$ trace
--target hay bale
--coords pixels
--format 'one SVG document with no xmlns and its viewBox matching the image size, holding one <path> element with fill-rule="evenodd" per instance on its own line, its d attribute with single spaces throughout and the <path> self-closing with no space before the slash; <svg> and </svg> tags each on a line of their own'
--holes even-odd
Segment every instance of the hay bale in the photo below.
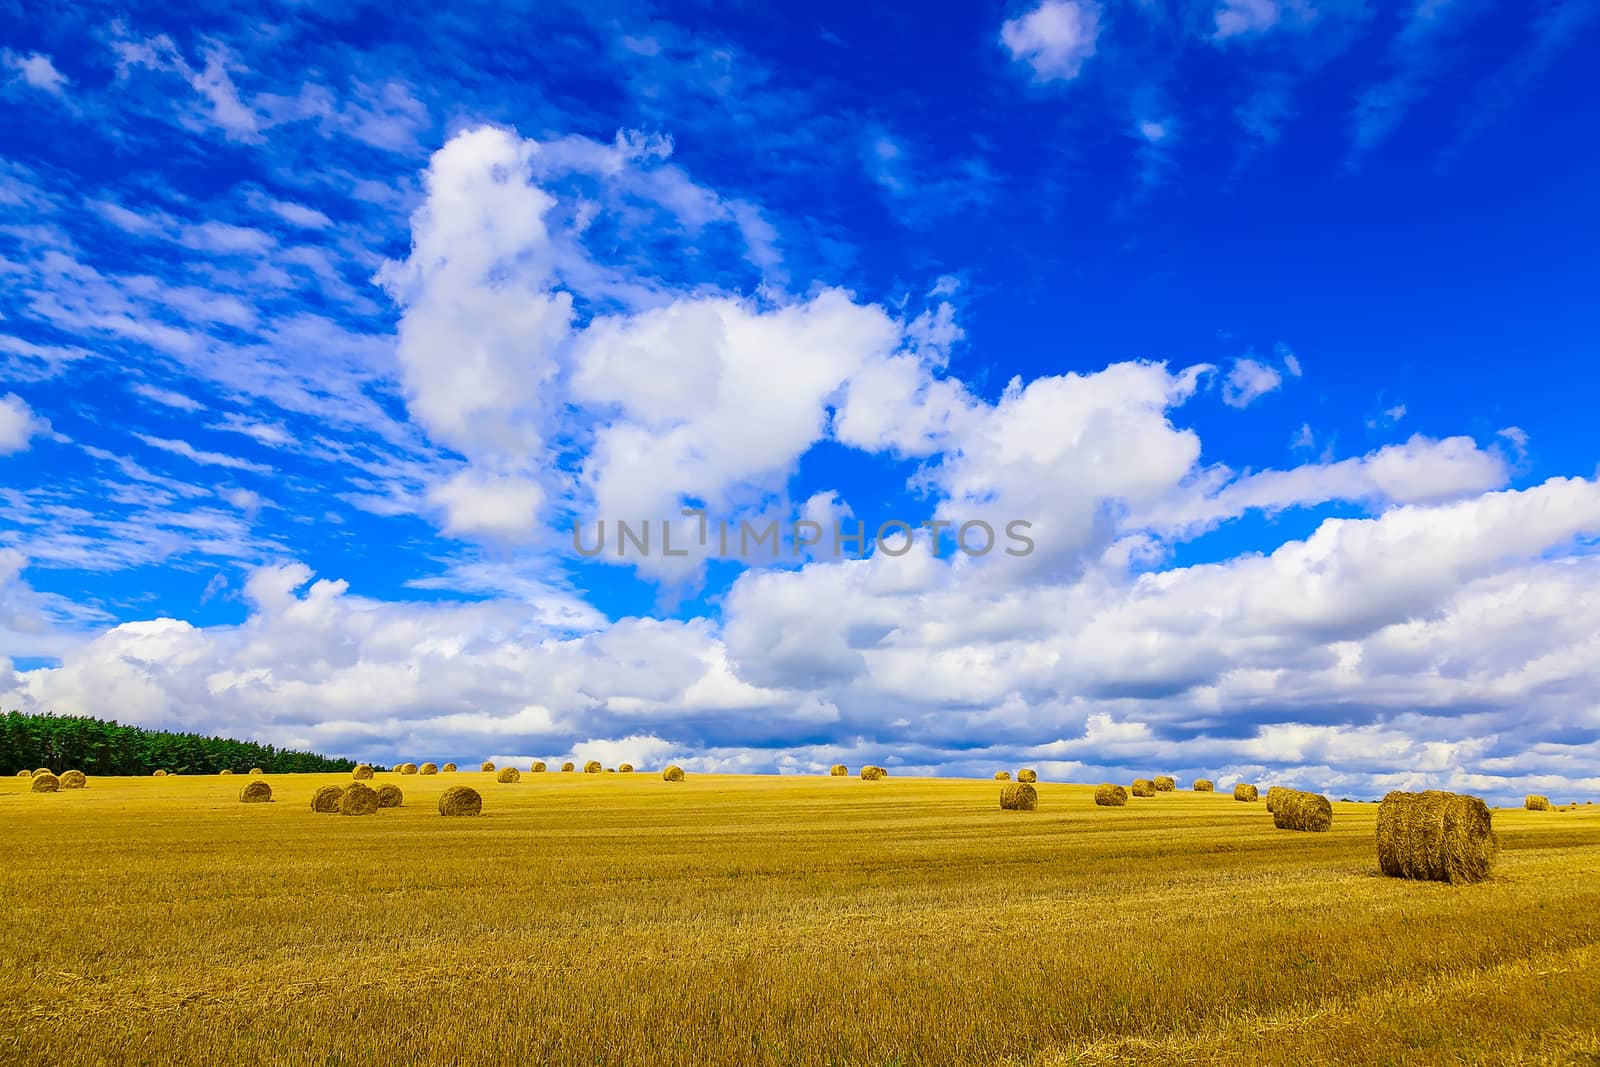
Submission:
<svg viewBox="0 0 1600 1067">
<path fill-rule="evenodd" d="M 512 784 L 520 782 L 521 774 L 515 767 L 508 766 L 501 769 L 497 774 L 496 778 L 497 782 L 504 784 Z"/>
<path fill-rule="evenodd" d="M 485 772 L 494 772 L 496 769 L 495 764 L 491 761 L 485 760 L 480 766 L 480 771 Z"/>
<path fill-rule="evenodd" d="M 408 762 L 400 765 L 397 769 L 397 772 L 402 775 L 416 775 L 418 772 L 418 766 L 414 763 Z"/>
<path fill-rule="evenodd" d="M 843 764 L 835 764 L 830 769 L 830 776 L 844 777 L 849 775 L 849 771 L 847 766 Z"/>
<path fill-rule="evenodd" d="M 441 816 L 478 816 L 482 809 L 481 795 L 473 788 L 462 786 L 454 786 L 445 790 L 438 801 L 438 811 Z"/>
<path fill-rule="evenodd" d="M 606 768 L 604 773 L 611 774 L 616 773 L 616 768 Z"/>
<path fill-rule="evenodd" d="M 1002 810 L 1033 811 L 1037 809 L 1037 791 L 1034 785 L 1026 782 L 1010 782 L 1001 788 L 1000 805 Z"/>
<path fill-rule="evenodd" d="M 1274 814 L 1280 797 L 1292 791 L 1289 787 L 1277 786 L 1270 786 L 1265 797 L 1266 811 Z"/>
<path fill-rule="evenodd" d="M 1023 783 L 1037 783 L 1037 772 L 1030 768 L 1023 768 L 1018 771 L 1017 776 L 1017 781 Z"/>
<path fill-rule="evenodd" d="M 545 773 L 547 769 L 547 764 L 543 761 L 534 761 L 530 768 L 530 773 Z"/>
<path fill-rule="evenodd" d="M 1154 797 L 1156 792 L 1155 786 L 1153 781 L 1149 779 L 1137 779 L 1130 785 L 1130 791 L 1132 796 L 1145 798 L 1150 797 Z"/>
<path fill-rule="evenodd" d="M 561 769 L 564 772 L 571 772 L 575 771 L 575 764 L 570 761 L 563 763 Z"/>
<path fill-rule="evenodd" d="M 1380 868 L 1386 876 L 1464 884 L 1477 883 L 1488 877 L 1499 849 L 1489 808 L 1477 797 L 1440 791 L 1411 792 L 1395 791 L 1384 796 L 1377 815 L 1376 844 Z"/>
<path fill-rule="evenodd" d="M 1097 787 L 1094 796 L 1094 801 L 1097 806 L 1125 806 L 1128 802 L 1128 791 L 1121 786 L 1109 783 L 1103 783 Z"/>
<path fill-rule="evenodd" d="M 1212 780 L 1203 778 L 1198 778 L 1193 781 L 1192 790 L 1198 792 L 1214 792 L 1214 784 Z"/>
<path fill-rule="evenodd" d="M 272 787 L 264 781 L 250 781 L 241 791 L 239 797 L 240 802 L 248 804 L 272 802 Z"/>
<path fill-rule="evenodd" d="M 1175 779 L 1169 776 L 1158 776 L 1153 779 L 1154 788 L 1158 792 L 1170 792 L 1175 790 L 1176 786 Z"/>
<path fill-rule="evenodd" d="M 59 791 L 60 781 L 57 776 L 47 770 L 41 773 L 36 772 L 31 777 L 31 791 L 37 793 L 54 793 Z"/>
<path fill-rule="evenodd" d="M 1284 788 L 1279 793 L 1273 813 L 1275 828 L 1311 832 L 1326 832 L 1331 828 L 1332 808 L 1329 799 L 1325 795 Z"/>
<path fill-rule="evenodd" d="M 152 777 L 163 777 L 168 775 L 167 771 L 163 769 L 158 769 L 153 772 Z"/>
<path fill-rule="evenodd" d="M 1009 771 L 1002 770 L 995 772 L 994 777 L 995 780 L 1004 781 L 1010 781 L 1012 777 Z"/>
<path fill-rule="evenodd" d="M 361 782 L 354 782 L 344 790 L 339 801 L 339 814 L 349 816 L 370 815 L 379 811 L 380 803 L 378 792 Z"/>
<path fill-rule="evenodd" d="M 230 776 L 234 774 L 233 770 L 224 768 L 226 769 L 219 771 L 219 775 L 226 776 Z"/>
<path fill-rule="evenodd" d="M 1235 801 L 1248 802 L 1254 802 L 1258 800 L 1259 794 L 1257 787 L 1251 784 L 1239 783 L 1234 788 L 1233 793 Z"/>
<path fill-rule="evenodd" d="M 247 772 L 251 776 L 261 776 L 265 773 L 260 767 L 253 767 Z"/>
<path fill-rule="evenodd" d="M 59 777 L 60 789 L 81 789 L 86 787 L 87 779 L 83 772 L 76 770 L 68 770 Z"/>
<path fill-rule="evenodd" d="M 16 773 L 16 777 L 23 778 L 28 778 L 32 777 L 33 772 L 25 769 L 24 770 L 20 770 Z"/>
<path fill-rule="evenodd" d="M 684 782 L 685 774 L 682 768 L 677 765 L 668 765 L 663 772 L 663 780 L 670 782 Z"/>
<path fill-rule="evenodd" d="M 419 775 L 437 775 L 439 770 L 437 764 L 430 762 L 424 762 L 418 769 Z"/>
<path fill-rule="evenodd" d="M 454 763 L 445 763 L 441 768 L 441 773 L 455 773 L 457 770 L 457 765 Z"/>
<path fill-rule="evenodd" d="M 887 769 L 877 766 L 869 765 L 863 767 L 860 773 L 861 780 L 880 780 L 887 777 Z"/>
<path fill-rule="evenodd" d="M 397 808 L 403 805 L 403 792 L 398 786 L 391 784 L 386 784 L 377 789 L 378 799 L 378 805 L 380 809 Z"/>
<path fill-rule="evenodd" d="M 34 770 L 30 774 L 31 777 L 37 777 L 37 776 L 54 773 L 48 768 L 39 768 Z"/>
<path fill-rule="evenodd" d="M 630 763 L 623 762 L 617 768 L 618 773 L 626 774 L 633 773 L 635 767 Z"/>
<path fill-rule="evenodd" d="M 593 774 L 602 772 L 603 766 L 599 761 L 593 760 L 585 762 L 583 769 L 585 773 Z"/>
<path fill-rule="evenodd" d="M 1551 806 L 1550 802 L 1546 796 L 1533 794 L 1526 795 L 1524 806 L 1526 810 L 1535 811 L 1547 811 L 1551 810 Z"/>
<path fill-rule="evenodd" d="M 335 785 L 327 785 L 317 789 L 313 795 L 311 802 L 311 810 L 315 813 L 338 813 L 340 800 L 344 791 L 343 787 Z"/>
<path fill-rule="evenodd" d="M 374 775 L 373 768 L 368 765 L 362 764 L 356 766 L 351 773 L 354 780 L 362 781 L 372 779 Z"/>
</svg>

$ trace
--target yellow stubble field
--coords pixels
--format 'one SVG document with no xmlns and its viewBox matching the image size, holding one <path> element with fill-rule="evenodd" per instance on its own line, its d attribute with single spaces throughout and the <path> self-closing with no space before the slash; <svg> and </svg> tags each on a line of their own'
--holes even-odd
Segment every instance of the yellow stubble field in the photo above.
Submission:
<svg viewBox="0 0 1600 1067">
<path fill-rule="evenodd" d="M 378 774 L 405 789 L 405 806 L 362 818 L 311 813 L 311 792 L 346 775 L 270 776 L 273 804 L 238 804 L 242 776 L 91 780 L 83 791 L 35 796 L 24 779 L 0 779 L 0 1050 L 23 1063 L 264 1064 L 679 1063 L 683 1064 L 1600 1063 L 1600 808 L 1494 814 L 1503 850 L 1493 879 L 1473 887 L 1410 883 L 1379 876 L 1373 847 L 1376 804 L 1337 803 L 1332 833 L 1276 831 L 1262 804 L 1182 791 L 1096 809 L 1090 786 L 1040 782 L 1038 812 L 1001 812 L 997 781 L 758 776 L 526 774 L 514 785 L 475 771 L 427 777 Z M 441 819 L 437 795 L 459 783 L 483 792 L 482 817 Z"/>
</svg>

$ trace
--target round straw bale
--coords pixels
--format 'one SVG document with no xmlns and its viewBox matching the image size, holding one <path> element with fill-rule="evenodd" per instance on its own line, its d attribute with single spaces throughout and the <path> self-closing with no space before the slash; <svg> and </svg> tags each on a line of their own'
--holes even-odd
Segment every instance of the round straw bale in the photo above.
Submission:
<svg viewBox="0 0 1600 1067">
<path fill-rule="evenodd" d="M 1023 783 L 1036 783 L 1038 779 L 1036 770 L 1029 768 L 1022 768 L 1017 773 L 1017 781 Z"/>
<path fill-rule="evenodd" d="M 603 769 L 602 765 L 599 761 L 593 760 L 585 762 L 583 769 L 585 773 L 601 773 Z"/>
<path fill-rule="evenodd" d="M 995 772 L 994 777 L 995 780 L 1004 781 L 1010 781 L 1012 778 L 1010 771 L 1002 770 Z"/>
<path fill-rule="evenodd" d="M 1279 797 L 1291 791 L 1288 787 L 1280 786 L 1270 786 L 1267 791 L 1265 799 L 1266 810 L 1270 813 L 1274 813 L 1276 809 Z"/>
<path fill-rule="evenodd" d="M 497 774 L 498 783 L 511 784 L 520 782 L 521 772 L 514 767 L 508 766 L 501 769 Z"/>
<path fill-rule="evenodd" d="M 370 780 L 374 775 L 373 768 L 368 765 L 362 764 L 356 766 L 351 773 L 354 780 Z"/>
<path fill-rule="evenodd" d="M 1148 779 L 1137 779 L 1130 785 L 1130 792 L 1133 797 L 1153 797 L 1156 792 L 1155 786 L 1152 780 Z"/>
<path fill-rule="evenodd" d="M 616 769 L 607 767 L 603 773 L 612 774 L 616 773 Z"/>
<path fill-rule="evenodd" d="M 16 773 L 16 777 L 23 778 L 28 778 L 32 777 L 33 773 L 32 771 L 24 769 L 25 770 L 20 770 Z"/>
<path fill-rule="evenodd" d="M 327 785 L 317 789 L 313 795 L 311 802 L 311 810 L 316 813 L 337 813 L 339 809 L 340 799 L 344 791 L 342 787 L 335 785 Z"/>
<path fill-rule="evenodd" d="M 251 781 L 244 786 L 239 795 L 240 802 L 248 804 L 272 802 L 272 787 L 264 781 Z"/>
<path fill-rule="evenodd" d="M 234 774 L 233 770 L 225 768 L 219 771 L 219 775 L 228 775 L 230 776 Z"/>
<path fill-rule="evenodd" d="M 1533 794 L 1526 795 L 1524 806 L 1526 810 L 1535 811 L 1547 811 L 1551 810 L 1551 806 L 1550 802 L 1546 796 Z"/>
<path fill-rule="evenodd" d="M 1098 786 L 1095 792 L 1094 799 L 1096 806 L 1125 806 L 1128 802 L 1128 792 L 1122 786 L 1110 783 L 1105 783 Z"/>
<path fill-rule="evenodd" d="M 838 776 L 843 777 L 849 775 L 849 770 L 846 764 L 834 764 L 830 769 L 830 776 Z"/>
<path fill-rule="evenodd" d="M 30 776 L 35 776 L 54 773 L 48 768 L 38 768 L 30 772 Z"/>
<path fill-rule="evenodd" d="M 887 770 L 879 766 L 869 765 L 863 767 L 860 773 L 861 780 L 880 780 L 887 777 Z"/>
<path fill-rule="evenodd" d="M 1324 795 L 1281 787 L 1273 814 L 1275 828 L 1312 832 L 1326 832 L 1331 828 L 1332 808 L 1329 799 Z"/>
<path fill-rule="evenodd" d="M 635 767 L 630 763 L 623 762 L 617 768 L 617 772 L 624 774 L 633 773 Z"/>
<path fill-rule="evenodd" d="M 1203 778 L 1198 778 L 1193 781 L 1192 790 L 1198 792 L 1212 792 L 1214 789 L 1214 784 L 1212 780 Z"/>
<path fill-rule="evenodd" d="M 1026 782 L 1009 782 L 1001 788 L 1000 805 L 1003 810 L 1032 811 L 1037 809 L 1037 791 L 1034 785 Z"/>
<path fill-rule="evenodd" d="M 481 763 L 480 771 L 485 772 L 494 772 L 496 768 L 495 764 L 491 761 L 486 760 Z"/>
<path fill-rule="evenodd" d="M 338 810 L 340 814 L 350 816 L 375 814 L 379 809 L 380 803 L 378 792 L 361 782 L 355 782 L 345 788 L 340 798 Z"/>
<path fill-rule="evenodd" d="M 663 772 L 663 780 L 670 782 L 684 782 L 685 774 L 682 768 L 677 765 L 668 765 Z"/>
<path fill-rule="evenodd" d="M 265 773 L 260 767 L 253 767 L 247 772 L 251 776 L 261 776 Z"/>
<path fill-rule="evenodd" d="M 416 763 L 408 762 L 401 765 L 397 768 L 398 773 L 402 775 L 416 775 L 418 772 L 418 767 Z"/>
<path fill-rule="evenodd" d="M 31 791 L 37 793 L 57 793 L 61 785 L 58 777 L 47 770 L 42 773 L 36 773 L 31 776 Z"/>
<path fill-rule="evenodd" d="M 1248 802 L 1254 802 L 1258 800 L 1259 794 L 1257 787 L 1251 784 L 1239 783 L 1234 788 L 1233 793 L 1235 801 Z"/>
<path fill-rule="evenodd" d="M 65 789 L 81 789 L 86 787 L 87 778 L 83 772 L 76 770 L 66 770 L 59 778 L 60 788 Z"/>
<path fill-rule="evenodd" d="M 1492 826 L 1492 813 L 1480 798 L 1441 791 L 1410 792 L 1394 791 L 1384 797 L 1377 814 L 1376 841 L 1379 864 L 1385 876 L 1469 884 L 1487 879 L 1496 857 L 1498 845 Z"/>
<path fill-rule="evenodd" d="M 457 770 L 457 765 L 454 763 L 445 763 L 441 768 L 441 773 L 455 773 Z"/>
<path fill-rule="evenodd" d="M 476 790 L 466 786 L 454 786 L 447 789 L 441 794 L 438 805 L 439 815 L 444 816 L 478 816 L 482 809 L 482 797 Z"/>
<path fill-rule="evenodd" d="M 561 769 L 564 772 L 571 772 L 575 771 L 575 764 L 570 761 L 563 763 Z"/>
<path fill-rule="evenodd" d="M 403 805 L 403 792 L 398 786 L 391 784 L 385 784 L 377 789 L 379 808 L 397 808 Z"/>
<path fill-rule="evenodd" d="M 152 777 L 163 777 L 168 775 L 167 771 L 163 769 L 158 769 L 153 772 Z"/>
<path fill-rule="evenodd" d="M 1154 788 L 1158 792 L 1167 792 L 1174 791 L 1176 787 L 1175 779 L 1169 776 L 1158 776 L 1153 779 Z"/>
<path fill-rule="evenodd" d="M 418 769 L 419 775 L 437 775 L 439 770 L 437 764 L 430 762 L 424 762 Z"/>
<path fill-rule="evenodd" d="M 547 764 L 543 761 L 536 761 L 531 764 L 530 773 L 544 773 L 547 769 Z"/>
</svg>

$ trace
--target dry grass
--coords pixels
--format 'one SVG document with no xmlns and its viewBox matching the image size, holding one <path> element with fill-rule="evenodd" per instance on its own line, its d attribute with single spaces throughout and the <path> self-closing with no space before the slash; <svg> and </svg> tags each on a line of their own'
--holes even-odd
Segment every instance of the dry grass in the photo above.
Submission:
<svg viewBox="0 0 1600 1067">
<path fill-rule="evenodd" d="M 344 791 L 344 787 L 339 785 L 324 785 L 315 790 L 312 796 L 310 804 L 311 809 L 314 813 L 327 814 L 338 813 L 340 801 Z"/>
<path fill-rule="evenodd" d="M 685 779 L 685 774 L 682 768 L 676 765 L 670 765 L 663 769 L 662 776 L 664 781 L 671 782 L 683 782 Z"/>
<path fill-rule="evenodd" d="M 1319 794 L 1284 788 L 1279 790 L 1273 811 L 1275 828 L 1309 832 L 1328 832 L 1332 827 L 1332 807 L 1328 797 Z"/>
<path fill-rule="evenodd" d="M 87 788 L 87 777 L 83 772 L 76 770 L 67 770 L 59 778 L 60 788 L 66 790 Z"/>
<path fill-rule="evenodd" d="M 1129 790 L 1132 796 L 1144 798 L 1154 797 L 1157 791 L 1154 782 L 1150 779 L 1137 779 L 1131 783 Z"/>
<path fill-rule="evenodd" d="M 1214 791 L 1214 783 L 1212 780 L 1203 778 L 1196 778 L 1192 785 L 1193 792 L 1205 792 L 1209 793 Z"/>
<path fill-rule="evenodd" d="M 1379 806 L 1376 821 L 1377 854 L 1381 871 L 1390 877 L 1449 882 L 1460 886 L 1480 882 L 1488 877 L 1498 855 L 1498 839 L 1493 829 L 1491 810 L 1477 797 L 1438 791 L 1415 793 L 1397 791 L 1387 794 Z"/>
<path fill-rule="evenodd" d="M 1552 807 L 1550 801 L 1546 796 L 1533 794 L 1528 794 L 1524 803 L 1524 809 L 1532 811 L 1549 811 Z"/>
<path fill-rule="evenodd" d="M 482 810 L 482 797 L 476 790 L 465 786 L 454 786 L 445 790 L 440 796 L 438 803 L 438 813 L 442 816 L 478 816 Z"/>
<path fill-rule="evenodd" d="M 1105 783 L 1096 787 L 1093 796 L 1094 802 L 1097 806 L 1110 807 L 1119 807 L 1126 806 L 1128 802 L 1128 791 L 1122 786 L 1110 783 Z"/>
<path fill-rule="evenodd" d="M 1037 809 L 1038 803 L 1037 789 L 1033 784 L 1022 782 L 1011 782 L 1002 787 L 1000 798 L 1000 806 L 1002 810 L 1033 811 Z"/>
<path fill-rule="evenodd" d="M 239 802 L 249 804 L 271 802 L 273 793 L 271 785 L 261 780 L 248 782 L 241 790 L 239 796 Z"/>
<path fill-rule="evenodd" d="M 497 782 L 504 784 L 512 784 L 519 783 L 522 777 L 520 771 L 513 767 L 508 766 L 500 769 L 496 777 Z"/>
<path fill-rule="evenodd" d="M 1259 791 L 1254 784 L 1240 783 L 1235 785 L 1233 792 L 1234 800 L 1244 802 L 1256 802 L 1259 797 Z"/>
</svg>

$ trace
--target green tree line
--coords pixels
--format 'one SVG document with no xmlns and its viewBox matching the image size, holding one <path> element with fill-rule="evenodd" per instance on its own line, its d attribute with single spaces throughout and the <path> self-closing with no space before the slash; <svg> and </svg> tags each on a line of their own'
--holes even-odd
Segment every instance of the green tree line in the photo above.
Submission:
<svg viewBox="0 0 1600 1067">
<path fill-rule="evenodd" d="M 74 768 L 92 776 L 144 776 L 160 769 L 179 774 L 215 774 L 227 768 L 241 774 L 256 766 L 268 773 L 301 773 L 351 771 L 354 761 L 233 739 L 144 729 L 89 717 L 11 712 L 0 719 L 0 768 L 13 772 L 44 767 L 59 772 Z"/>
</svg>

